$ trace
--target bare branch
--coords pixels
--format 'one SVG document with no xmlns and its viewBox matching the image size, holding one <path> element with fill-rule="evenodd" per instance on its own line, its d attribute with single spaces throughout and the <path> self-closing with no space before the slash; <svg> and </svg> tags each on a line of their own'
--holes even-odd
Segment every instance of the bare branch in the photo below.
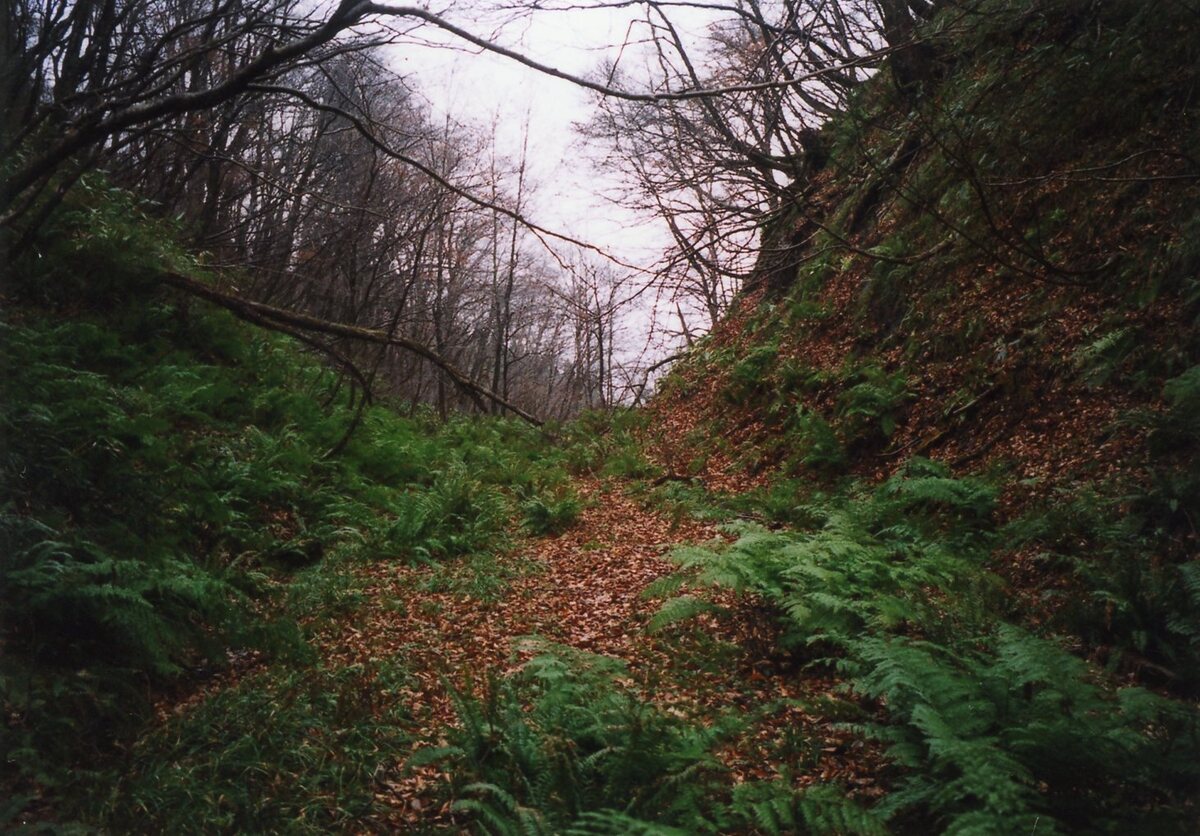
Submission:
<svg viewBox="0 0 1200 836">
<path fill-rule="evenodd" d="M 484 398 L 509 411 L 535 426 L 542 426 L 543 422 L 533 415 L 507 401 L 484 386 L 477 383 L 430 348 L 413 340 L 375 329 L 326 321 L 312 316 L 267 305 L 217 290 L 195 279 L 176 273 L 165 273 L 160 277 L 163 282 L 178 289 L 216 304 L 249 321 L 265 319 L 301 330 L 326 334 L 359 341 L 402 348 L 433 364 L 464 391 Z"/>
</svg>

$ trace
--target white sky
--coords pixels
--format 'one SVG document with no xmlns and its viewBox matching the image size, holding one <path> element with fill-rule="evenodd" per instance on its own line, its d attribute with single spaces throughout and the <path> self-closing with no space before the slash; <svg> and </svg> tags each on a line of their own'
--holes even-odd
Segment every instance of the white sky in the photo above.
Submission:
<svg viewBox="0 0 1200 836">
<path fill-rule="evenodd" d="M 457 48 L 430 48 L 415 43 L 393 47 L 391 53 L 397 71 L 413 79 L 417 92 L 425 96 L 434 114 L 481 126 L 497 125 L 495 137 L 498 153 L 514 158 L 519 156 L 526 116 L 529 124 L 529 168 L 537 188 L 529 214 L 540 224 L 598 245 L 627 262 L 649 267 L 669 239 L 662 223 L 635 216 L 607 200 L 602 193 L 619 183 L 619 173 L 602 171 L 590 162 L 572 125 L 589 119 L 595 95 L 569 82 L 549 77 L 501 56 L 469 48 L 449 36 L 439 36 L 437 42 Z M 445 17 L 475 34 L 489 37 L 540 62 L 580 77 L 591 73 L 606 59 L 616 59 L 641 8 L 538 12 L 496 29 L 496 22 L 459 4 Z M 621 56 L 622 70 L 636 69 L 639 49 L 632 44 Z M 687 16 L 697 29 L 704 13 L 691 12 Z M 634 25 L 633 40 L 645 35 L 644 28 Z"/>
<path fill-rule="evenodd" d="M 495 124 L 494 142 L 498 155 L 519 158 L 527 119 L 529 127 L 527 182 L 535 188 L 524 214 L 541 226 L 596 246 L 623 262 L 648 271 L 671 241 L 665 222 L 655 217 L 640 217 L 604 197 L 621 183 L 620 172 L 607 171 L 595 164 L 573 126 L 588 120 L 595 108 L 595 94 L 567 81 L 547 76 L 507 58 L 475 48 L 433 28 L 424 26 L 408 41 L 389 48 L 394 69 L 411 80 L 416 93 L 424 97 L 437 123 L 447 116 L 460 123 L 488 130 Z M 574 76 L 588 76 L 607 61 L 618 60 L 621 71 L 635 78 L 646 54 L 637 42 L 646 38 L 646 26 L 631 22 L 644 18 L 644 8 L 541 11 L 517 19 L 490 17 L 473 3 L 458 3 L 441 16 L 462 28 Z M 623 309 L 617 320 L 614 341 L 618 362 L 639 365 L 665 356 L 678 348 L 665 341 L 657 325 L 677 329 L 673 305 L 667 304 L 654 313 L 656 296 L 652 290 Z M 694 9 L 675 10 L 671 19 L 688 43 L 697 43 L 715 14 Z M 552 241 L 557 252 L 570 259 L 572 247 Z M 693 311 L 688 312 L 690 328 L 702 321 Z M 613 270 L 626 274 L 632 272 L 616 266 Z"/>
</svg>

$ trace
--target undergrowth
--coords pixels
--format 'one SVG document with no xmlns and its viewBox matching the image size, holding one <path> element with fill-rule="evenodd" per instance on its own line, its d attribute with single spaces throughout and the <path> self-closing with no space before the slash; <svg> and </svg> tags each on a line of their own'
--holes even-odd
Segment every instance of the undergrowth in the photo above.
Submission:
<svg viewBox="0 0 1200 836">
<path fill-rule="evenodd" d="M 182 717 L 145 736 L 126 754 L 127 769 L 109 793 L 97 800 L 106 826 L 116 832 L 148 831 L 169 833 L 254 832 L 324 833 L 348 831 L 368 819 L 373 811 L 377 771 L 393 759 L 406 741 L 407 708 L 395 694 L 407 679 L 402 664 L 390 662 L 331 669 L 310 667 L 283 669 L 254 675 L 206 699 Z"/>
<path fill-rule="evenodd" d="M 804 534 L 774 531 L 744 523 L 734 528 L 738 540 L 726 546 L 684 547 L 673 554 L 682 572 L 652 586 L 646 594 L 660 596 L 683 584 L 731 589 L 769 603 L 778 617 L 781 647 L 810 664 L 832 666 L 843 673 L 852 692 L 885 708 L 888 722 L 863 726 L 863 731 L 884 741 L 905 776 L 876 809 L 893 823 L 927 821 L 950 833 L 1014 833 L 1106 830 L 1184 832 L 1195 813 L 1190 802 L 1199 785 L 1200 717 L 1193 706 L 1139 687 L 1126 687 L 1069 651 L 1069 636 L 1035 632 L 1013 620 L 1000 578 L 987 569 L 998 536 L 992 521 L 995 493 L 985 482 L 953 478 L 939 465 L 918 461 L 875 489 L 857 491 L 809 510 L 820 522 Z M 706 599 L 686 596 L 667 600 L 653 624 L 658 630 L 716 607 Z M 1176 647 L 1188 648 L 1189 635 L 1177 638 Z"/>
<path fill-rule="evenodd" d="M 1057 626 L 1077 637 L 1112 671 L 1136 674 L 1140 679 L 1194 698 L 1200 693 L 1200 563 L 1196 562 L 1197 533 L 1194 522 L 1200 515 L 1200 365 L 1164 383 L 1164 410 L 1131 416 L 1129 421 L 1149 429 L 1150 468 L 1140 476 L 1062 490 L 1049 505 L 1030 512 L 1007 527 L 1006 536 L 1013 543 L 1033 550 L 1040 567 L 1052 577 L 1068 577 L 1069 585 L 1048 588 L 1042 594 Z"/>
<path fill-rule="evenodd" d="M 566 466 L 572 473 L 634 479 L 644 479 L 657 476 L 661 471 L 647 459 L 642 450 L 638 433 L 646 428 L 647 421 L 646 414 L 633 410 L 619 408 L 609 412 L 592 411 L 584 414 L 565 427 L 560 441 Z"/>
<path fill-rule="evenodd" d="M 630 685 L 629 672 L 620 660 L 538 642 L 535 655 L 510 677 L 489 680 L 479 693 L 456 693 L 457 723 L 448 746 L 419 752 L 415 763 L 439 761 L 453 774 L 453 811 L 468 815 L 480 832 L 495 834 L 686 834 L 755 831 L 776 834 L 801 832 L 819 834 L 883 832 L 878 820 L 829 785 L 796 790 L 786 780 L 751 782 L 732 787 L 713 750 L 741 726 L 732 716 L 706 725 L 649 705 Z"/>
<path fill-rule="evenodd" d="M 310 625 L 351 612 L 362 597 L 353 587 L 352 564 L 365 560 L 435 561 L 502 550 L 524 503 L 530 527 L 565 527 L 573 510 L 560 456 L 530 427 L 502 420 L 402 418 L 384 405 L 370 406 L 345 444 L 357 405 L 327 368 L 287 339 L 255 331 L 221 312 L 176 297 L 154 284 L 161 270 L 201 271 L 173 242 L 174 230 L 146 219 L 132 199 L 91 179 L 48 224 L 28 255 L 12 265 L 9 305 L 0 324 L 0 587 L 4 597 L 0 619 L 3 776 L 0 791 L 35 804 L 51 798 L 60 816 L 95 818 L 93 787 L 112 781 L 110 770 L 145 725 L 156 693 L 225 668 L 231 655 L 255 651 L 273 665 L 312 661 L 299 620 Z M 220 808 L 229 795 L 205 785 L 218 766 L 195 767 L 198 792 Z M 282 808 L 256 819 L 232 811 L 228 822 L 266 828 L 269 816 L 294 814 Z M 324 804 L 324 789 L 305 802 L 303 786 L 295 804 Z M 255 746 L 264 753 L 291 733 L 279 737 Z M 20 803 L 5 806 L 5 816 L 19 815 Z M 243 707 L 261 696 L 246 692 Z"/>
<path fill-rule="evenodd" d="M 830 229 L 798 245 L 796 280 L 782 299 L 768 293 L 737 334 L 719 332 L 703 342 L 663 384 L 668 403 L 707 394 L 702 383 L 716 378 L 712 432 L 738 438 L 740 464 L 781 475 L 755 497 L 711 497 L 699 486 L 672 480 L 645 494 L 677 512 L 795 526 L 796 532 L 744 522 L 732 526 L 733 544 L 679 548 L 680 575 L 649 590 L 653 596 L 709 586 L 764 602 L 778 623 L 781 648 L 798 662 L 840 671 L 854 697 L 881 719 L 860 729 L 884 742 L 897 769 L 889 792 L 873 811 L 899 832 L 1002 833 L 1186 833 L 1196 831 L 1200 722 L 1195 705 L 1200 657 L 1200 574 L 1196 571 L 1200 380 L 1196 339 L 1195 168 L 1196 10 L 1190 6 L 1078 0 L 1015 4 L 997 1 L 947 11 L 924 32 L 932 65 L 925 90 L 899 95 L 886 70 L 857 91 L 848 109 L 821 131 L 831 156 L 825 172 L 797 184 L 795 213 L 781 212 L 780 227 L 803 231 L 818 212 Z M 1107 432 L 1092 426 L 1082 438 L 1099 444 L 1122 432 L 1149 443 L 1122 462 L 1099 462 L 1064 416 L 1079 405 L 1097 405 L 1107 394 L 1155 405 Z M 515 791 L 503 772 L 476 764 L 465 771 L 488 786 L 477 797 L 510 826 L 540 827 L 557 800 Z M 986 460 L 1006 468 L 994 448 L 1022 435 L 1006 449 L 1055 487 L 990 483 L 918 458 L 902 466 L 900 455 L 931 451 L 971 468 Z M 668 599 L 654 622 L 659 629 L 716 609 L 715 600 L 694 594 Z M 1103 484 L 1049 467 L 1029 447 L 1063 444 L 1063 462 L 1110 471 Z M 636 454 L 612 438 L 626 474 L 645 479 Z M 1006 579 L 1033 568 L 1035 589 L 1010 590 Z M 1017 493 L 1037 498 L 1002 526 Z M 503 740 L 501 723 L 483 726 L 478 740 Z M 694 831 L 719 819 L 710 808 L 686 827 Z M 549 728 L 531 735 L 548 748 L 560 742 Z M 695 452 L 702 458 L 725 440 L 709 436 Z M 874 485 L 852 482 L 849 474 L 878 474 Z M 557 821 L 569 828 L 582 812 L 568 809 Z"/>
</svg>

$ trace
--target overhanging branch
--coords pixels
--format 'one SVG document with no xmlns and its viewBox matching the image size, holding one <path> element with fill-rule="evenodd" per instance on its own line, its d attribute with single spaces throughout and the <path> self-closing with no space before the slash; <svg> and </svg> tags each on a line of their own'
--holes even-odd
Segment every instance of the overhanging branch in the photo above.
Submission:
<svg viewBox="0 0 1200 836">
<path fill-rule="evenodd" d="M 419 342 L 374 329 L 327 321 L 308 315 L 260 303 L 218 290 L 198 280 L 176 273 L 165 273 L 160 276 L 162 282 L 191 295 L 202 298 L 228 310 L 240 318 L 259 325 L 278 323 L 303 332 L 313 332 L 381 345 L 401 348 L 419 356 L 441 370 L 457 386 L 479 404 L 484 398 L 535 426 L 541 427 L 544 423 L 535 416 L 501 397 L 488 388 L 476 382 L 436 352 Z"/>
</svg>

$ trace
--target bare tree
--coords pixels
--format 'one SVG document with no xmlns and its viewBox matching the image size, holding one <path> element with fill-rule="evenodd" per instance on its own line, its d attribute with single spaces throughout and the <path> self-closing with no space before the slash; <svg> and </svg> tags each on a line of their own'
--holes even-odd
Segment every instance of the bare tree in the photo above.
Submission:
<svg viewBox="0 0 1200 836">
<path fill-rule="evenodd" d="M 538 62 L 425 8 L 355 0 L 315 6 L 295 0 L 13 0 L 5 8 L 0 79 L 4 116 L 0 131 L 0 235 L 20 248 L 84 173 L 98 166 L 189 222 L 194 239 L 217 263 L 245 267 L 252 279 L 236 290 L 216 289 L 232 310 L 259 324 L 320 331 L 311 340 L 365 387 L 381 375 L 395 386 L 409 380 L 420 398 L 431 383 L 443 408 L 450 408 L 449 379 L 470 405 L 505 406 L 517 362 L 541 386 L 580 386 L 586 402 L 611 403 L 615 397 L 613 311 L 621 307 L 613 288 L 578 270 L 565 290 L 521 253 L 523 236 L 561 241 L 595 253 L 598 249 L 526 218 L 524 167 L 518 167 L 515 188 L 507 193 L 455 151 L 470 137 L 434 131 L 397 78 L 377 59 L 374 49 L 425 29 L 629 104 L 606 112 L 613 132 L 634 138 L 618 152 L 645 160 L 638 174 L 647 205 L 671 217 L 679 251 L 663 272 L 700 299 L 709 319 L 719 314 L 743 265 L 727 257 L 781 201 L 778 184 L 814 161 L 807 116 L 837 105 L 837 92 L 851 86 L 881 56 L 869 25 L 878 4 L 804 2 L 766 11 L 755 2 L 727 6 L 734 25 L 712 30 L 713 52 L 726 58 L 699 71 L 669 15 L 674 3 L 646 4 L 658 75 L 648 89 L 635 90 L 614 70 L 606 80 L 579 78 Z M 556 314 L 527 317 L 518 333 L 519 278 L 557 292 Z M 531 362 L 563 339 L 565 322 L 576 323 L 573 361 Z M 908 3 L 888 10 L 884 34 L 908 32 L 899 16 L 929 3 Z M 510 17 L 552 6 L 500 7 Z M 411 350 L 406 363 L 388 356 L 395 346 Z M 253 305 L 296 312 L 292 321 Z M 369 350 L 341 345 L 357 338 L 373 345 Z M 355 337 L 364 328 L 387 339 Z"/>
<path fill-rule="evenodd" d="M 653 2 L 645 3 L 643 64 L 632 70 L 610 65 L 605 77 L 622 81 L 632 74 L 649 74 L 656 89 L 708 89 L 714 94 L 697 98 L 667 98 L 648 102 L 600 97 L 596 116 L 585 132 L 607 152 L 609 166 L 630 173 L 628 185 L 620 200 L 630 208 L 663 217 L 674 243 L 656 268 L 661 282 L 671 290 L 681 320 L 685 304 L 703 315 L 708 327 L 723 313 L 733 293 L 751 273 L 761 273 L 762 229 L 809 198 L 805 187 L 825 165 L 827 153 L 819 131 L 826 118 L 845 109 L 849 96 L 873 73 L 885 56 L 904 54 L 902 82 L 909 89 L 929 72 L 930 59 L 908 56 L 917 46 L 916 25 L 932 16 L 943 3 L 896 0 L 787 0 L 779 3 L 741 0 L 728 4 Z M 688 42 L 677 20 L 698 8 L 721 16 L 709 24 L 704 42 Z"/>
</svg>

